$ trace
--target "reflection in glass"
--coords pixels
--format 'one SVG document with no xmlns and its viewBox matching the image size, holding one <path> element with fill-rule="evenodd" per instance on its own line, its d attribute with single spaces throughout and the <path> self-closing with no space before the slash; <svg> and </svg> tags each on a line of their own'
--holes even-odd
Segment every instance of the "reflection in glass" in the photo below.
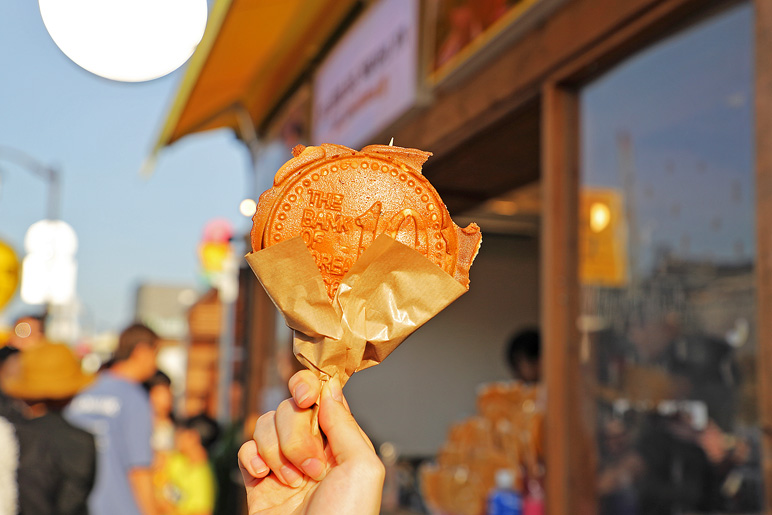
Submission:
<svg viewBox="0 0 772 515">
<path fill-rule="evenodd" d="M 594 392 L 599 456 L 598 487 L 600 514 L 759 513 L 763 508 L 756 387 L 755 245 L 754 224 L 752 47 L 753 11 L 746 3 L 720 12 L 639 53 L 586 87 L 580 95 L 581 133 L 580 252 L 581 307 L 580 328 L 591 349 L 586 365 L 596 379 Z"/>
</svg>

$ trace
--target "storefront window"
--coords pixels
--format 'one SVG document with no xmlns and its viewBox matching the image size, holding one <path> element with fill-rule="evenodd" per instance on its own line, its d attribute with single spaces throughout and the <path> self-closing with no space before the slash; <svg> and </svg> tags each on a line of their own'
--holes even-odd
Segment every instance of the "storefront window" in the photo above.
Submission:
<svg viewBox="0 0 772 515">
<path fill-rule="evenodd" d="M 588 85 L 580 93 L 581 167 L 579 249 L 580 256 L 582 360 L 594 379 L 591 394 L 596 422 L 598 458 L 597 487 L 600 514 L 760 513 L 763 507 L 757 390 L 759 373 L 756 333 L 755 234 L 755 193 L 753 159 L 753 11 L 751 5 L 741 4 L 713 14 L 637 54 Z"/>
</svg>

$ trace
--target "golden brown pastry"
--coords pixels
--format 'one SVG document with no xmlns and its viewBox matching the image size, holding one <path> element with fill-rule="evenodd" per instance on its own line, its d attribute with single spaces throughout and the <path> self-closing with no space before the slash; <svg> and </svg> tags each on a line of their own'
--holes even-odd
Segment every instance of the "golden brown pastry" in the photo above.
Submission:
<svg viewBox="0 0 772 515">
<path fill-rule="evenodd" d="M 431 154 L 420 150 L 381 145 L 370 145 L 358 152 L 340 145 L 324 144 L 313 147 L 295 146 L 292 157 L 276 174 L 273 187 L 261 195 L 253 223 L 251 238 L 253 250 L 257 251 L 298 236 L 302 237 L 314 258 L 326 285 L 329 298 L 333 299 L 343 277 L 362 253 L 380 234 L 384 233 L 419 252 L 444 270 L 465 287 L 469 284 L 469 268 L 480 246 L 481 238 L 479 227 L 473 223 L 462 229 L 454 223 L 437 192 L 421 172 L 422 165 Z"/>
</svg>

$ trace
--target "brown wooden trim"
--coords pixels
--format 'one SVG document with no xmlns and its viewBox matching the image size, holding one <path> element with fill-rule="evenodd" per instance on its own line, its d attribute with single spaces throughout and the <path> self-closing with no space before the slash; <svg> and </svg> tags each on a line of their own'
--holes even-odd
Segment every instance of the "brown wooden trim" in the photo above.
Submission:
<svg viewBox="0 0 772 515">
<path fill-rule="evenodd" d="M 592 422 L 584 416 L 585 392 L 580 356 L 580 340 L 576 323 L 578 315 L 578 248 L 577 243 L 578 191 L 578 109 L 576 92 L 549 82 L 542 90 L 543 231 L 542 236 L 542 326 L 544 346 L 544 376 L 547 389 L 546 420 L 546 471 L 547 511 L 548 515 L 593 514 L 597 512 L 595 493 L 595 448 Z"/>
<path fill-rule="evenodd" d="M 563 83 L 570 83 L 579 86 L 606 72 L 615 65 L 623 61 L 639 50 L 643 50 L 648 46 L 683 28 L 685 24 L 692 23 L 700 16 L 708 15 L 713 9 L 724 7 L 737 2 L 736 0 L 665 0 L 636 17 L 575 57 L 554 70 L 548 80 Z"/>
<path fill-rule="evenodd" d="M 699 10 L 705 10 L 718 0 L 572 0 L 561 7 L 545 22 L 495 58 L 492 63 L 481 69 L 463 85 L 452 89 L 438 89 L 433 92 L 434 100 L 431 107 L 419 113 L 391 133 L 403 145 L 429 149 L 438 157 L 458 146 L 467 138 L 481 129 L 495 123 L 538 95 L 541 85 L 551 77 L 565 76 L 567 68 L 581 62 L 598 69 L 592 62 L 596 55 L 619 53 L 617 60 L 629 53 L 631 48 L 640 48 L 646 39 L 660 35 L 667 25 L 677 23 Z"/>
<path fill-rule="evenodd" d="M 254 279 L 250 287 L 251 291 L 250 328 L 249 326 L 250 343 L 247 353 L 247 361 L 246 366 L 248 371 L 246 375 L 248 382 L 246 386 L 246 416 L 258 414 L 258 410 L 266 380 L 266 368 L 272 355 L 275 337 L 276 318 L 276 308 L 257 279 Z"/>
<path fill-rule="evenodd" d="M 755 0 L 755 106 L 756 170 L 756 223 L 757 253 L 756 257 L 758 328 L 758 394 L 762 435 L 762 468 L 764 475 L 765 498 L 769 499 L 772 492 L 772 320 L 769 315 L 772 311 L 772 147 L 769 143 L 772 138 L 772 54 L 772 4 L 767 0 Z M 767 500 L 764 513 L 772 514 L 772 504 Z"/>
</svg>

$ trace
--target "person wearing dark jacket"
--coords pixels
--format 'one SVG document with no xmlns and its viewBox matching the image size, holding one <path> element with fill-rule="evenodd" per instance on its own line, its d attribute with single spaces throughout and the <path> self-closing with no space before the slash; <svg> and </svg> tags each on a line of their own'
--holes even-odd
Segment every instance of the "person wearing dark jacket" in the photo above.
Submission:
<svg viewBox="0 0 772 515">
<path fill-rule="evenodd" d="M 24 403 L 5 394 L 0 387 L 0 416 L 10 424 L 13 434 L 11 445 L 16 456 L 10 457 L 6 445 L 1 448 L 6 459 L 13 461 L 5 466 L 12 468 L 9 472 L 13 473 L 12 484 L 4 486 L 2 494 L 3 502 L 9 504 L 10 513 L 14 515 L 47 515 L 54 513 L 55 507 L 53 496 L 57 489 L 59 475 L 55 470 L 54 454 L 49 441 L 44 433 L 31 425 L 24 415 Z M 18 374 L 19 349 L 6 345 L 0 349 L 0 386 Z"/>
<path fill-rule="evenodd" d="M 49 478 L 48 487 L 33 490 L 27 486 L 25 477 L 19 473 L 19 493 L 20 513 L 55 513 L 61 515 L 88 515 L 87 501 L 95 480 L 96 455 L 95 440 L 91 434 L 68 423 L 62 416 L 62 411 L 75 394 L 93 381 L 92 376 L 83 373 L 78 360 L 67 345 L 46 343 L 19 353 L 19 371 L 2 385 L 7 395 L 24 401 L 26 420 L 18 421 L 17 431 L 20 441 L 25 438 L 41 438 L 46 441 L 35 443 L 51 462 L 50 468 L 36 467 Z"/>
</svg>

